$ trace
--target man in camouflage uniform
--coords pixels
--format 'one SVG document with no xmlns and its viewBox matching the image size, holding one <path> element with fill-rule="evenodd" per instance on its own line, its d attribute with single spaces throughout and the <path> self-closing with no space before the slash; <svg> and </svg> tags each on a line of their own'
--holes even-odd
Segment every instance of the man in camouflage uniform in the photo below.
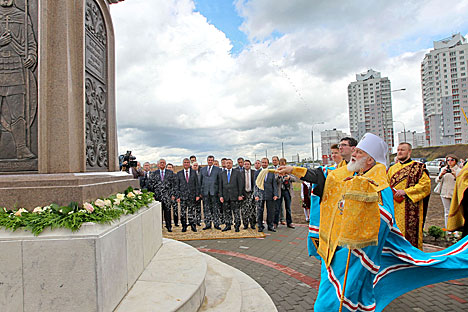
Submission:
<svg viewBox="0 0 468 312">
<path fill-rule="evenodd" d="M 190 225 L 193 232 L 197 232 L 196 225 L 196 204 L 200 199 L 200 189 L 196 172 L 190 167 L 190 161 L 187 157 L 183 161 L 183 170 L 179 171 L 176 178 L 177 184 L 177 202 L 180 202 L 181 213 L 180 217 L 182 226 L 182 232 L 186 232 L 187 226 Z M 188 223 L 186 222 L 188 217 Z"/>
<path fill-rule="evenodd" d="M 3 130 L 11 133 L 15 142 L 17 159 L 22 159 L 35 158 L 36 156 L 31 152 L 27 138 L 27 132 L 34 120 L 37 108 L 37 99 L 31 95 L 37 88 L 34 77 L 32 73 L 37 61 L 37 44 L 34 35 L 31 20 L 27 17 L 27 25 L 25 25 L 25 12 L 17 8 L 14 4 L 14 0 L 0 0 L 0 137 Z M 31 98 L 27 102 L 27 97 Z"/>
<path fill-rule="evenodd" d="M 171 210 L 171 201 L 175 199 L 176 181 L 176 177 L 172 170 L 166 170 L 166 161 L 161 158 L 158 164 L 159 169 L 151 173 L 149 177 L 148 185 L 148 189 L 153 192 L 156 200 L 161 202 L 165 225 L 168 231 L 172 233 Z"/>
</svg>

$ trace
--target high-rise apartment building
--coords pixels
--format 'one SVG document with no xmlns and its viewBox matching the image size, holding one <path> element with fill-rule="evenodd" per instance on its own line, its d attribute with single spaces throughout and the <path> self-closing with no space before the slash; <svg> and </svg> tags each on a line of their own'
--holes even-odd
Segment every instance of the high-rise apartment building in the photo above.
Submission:
<svg viewBox="0 0 468 312">
<path fill-rule="evenodd" d="M 468 60 L 468 44 L 466 39 L 458 33 L 448 38 L 434 42 L 434 49 L 425 55 L 424 59 L 421 64 L 421 71 L 422 93 L 426 139 L 429 146 L 468 143 L 468 125 L 463 115 L 461 108 L 468 112 L 467 62 Z"/>
<path fill-rule="evenodd" d="M 405 132 L 399 132 L 398 135 L 398 143 L 407 142 L 411 144 L 413 148 L 424 147 L 428 146 L 427 145 L 426 137 L 425 132 L 422 132 L 410 131 L 409 130 Z"/>
<path fill-rule="evenodd" d="M 386 77 L 381 78 L 381 73 L 370 69 L 366 73 L 356 74 L 356 81 L 349 84 L 348 91 L 349 118 L 351 135 L 359 141 L 366 132 L 370 132 L 381 137 L 387 143 L 390 149 L 394 146 L 393 121 L 392 113 L 391 86 L 390 80 Z"/>
<path fill-rule="evenodd" d="M 320 132 L 321 136 L 321 144 L 322 160 L 327 159 L 331 157 L 331 152 L 330 147 L 334 144 L 338 144 L 341 139 L 348 136 L 347 134 L 335 128 L 336 129 L 329 130 L 325 130 Z"/>
</svg>

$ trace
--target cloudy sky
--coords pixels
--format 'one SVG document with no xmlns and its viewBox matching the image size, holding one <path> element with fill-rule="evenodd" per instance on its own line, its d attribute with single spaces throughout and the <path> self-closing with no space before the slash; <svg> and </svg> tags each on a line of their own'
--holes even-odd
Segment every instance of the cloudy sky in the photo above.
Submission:
<svg viewBox="0 0 468 312">
<path fill-rule="evenodd" d="M 303 0 L 279 1 L 261 0 L 127 0 L 111 7 L 116 39 L 117 122 L 120 154 L 131 149 L 138 160 L 154 162 L 162 157 L 179 165 L 183 158 L 195 153 L 204 163 L 207 155 L 212 154 L 217 158 L 243 156 L 251 159 L 281 154 L 282 141 L 286 158 L 299 154 L 301 159 L 311 156 L 311 129 L 314 128 L 316 148 L 319 144 L 321 130 L 337 128 L 349 133 L 347 101 L 347 87 L 357 74 L 372 68 L 391 80 L 393 90 L 406 87 L 406 91 L 393 93 L 393 119 L 404 122 L 407 130 L 423 131 L 423 119 L 420 80 L 420 65 L 425 53 L 433 47 L 433 42 L 459 32 L 465 36 L 468 32 L 468 1 L 417 0 L 413 1 L 337 1 Z M 402 123 L 395 123 L 395 131 L 402 131 Z"/>
</svg>

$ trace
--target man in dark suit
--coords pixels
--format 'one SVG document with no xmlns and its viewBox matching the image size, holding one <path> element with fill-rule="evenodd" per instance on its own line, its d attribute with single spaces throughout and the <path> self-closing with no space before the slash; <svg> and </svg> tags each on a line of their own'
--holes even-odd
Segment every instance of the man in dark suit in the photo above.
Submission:
<svg viewBox="0 0 468 312">
<path fill-rule="evenodd" d="M 256 217 L 256 212 L 254 198 L 253 196 L 255 184 L 255 180 L 254 173 L 256 172 L 251 169 L 251 163 L 248 159 L 243 162 L 243 172 L 242 170 L 241 175 L 243 182 L 243 199 L 241 203 L 241 212 L 244 229 L 247 229 L 250 223 L 252 229 L 255 229 Z"/>
<path fill-rule="evenodd" d="M 158 165 L 159 169 L 151 173 L 148 182 L 148 189 L 153 192 L 156 200 L 161 202 L 165 225 L 168 231 L 172 233 L 171 210 L 171 202 L 175 197 L 176 178 L 174 173 L 170 170 L 166 170 L 166 162 L 164 159 L 160 159 Z"/>
<path fill-rule="evenodd" d="M 276 232 L 273 222 L 276 209 L 276 201 L 278 198 L 278 186 L 276 181 L 275 174 L 268 172 L 265 178 L 264 186 L 264 190 L 260 190 L 256 185 L 255 188 L 255 194 L 254 194 L 257 205 L 257 217 L 258 231 L 261 232 L 264 230 L 263 221 L 264 207 L 266 202 L 267 216 L 267 226 L 269 231 Z M 267 170 L 269 162 L 268 158 L 264 157 L 261 161 L 262 167 L 263 170 Z M 255 180 L 261 171 L 261 170 L 257 170 L 255 176 Z"/>
<path fill-rule="evenodd" d="M 239 157 L 237 160 L 238 166 L 239 167 L 235 168 L 243 173 L 244 169 L 244 159 L 243 157 Z"/>
<path fill-rule="evenodd" d="M 220 226 L 219 209 L 219 198 L 218 194 L 219 190 L 219 182 L 218 177 L 221 171 L 220 167 L 214 166 L 214 156 L 207 156 L 207 166 L 201 169 L 200 178 L 201 192 L 203 200 L 204 220 L 205 226 L 202 230 L 206 230 L 211 228 L 211 224 L 213 223 L 216 229 L 221 230 Z"/>
<path fill-rule="evenodd" d="M 193 232 L 197 232 L 196 225 L 196 215 L 195 211 L 197 202 L 200 198 L 200 191 L 197 174 L 190 166 L 190 161 L 187 157 L 183 161 L 183 169 L 177 173 L 177 200 L 180 204 L 181 212 L 181 216 L 180 216 L 182 227 L 182 232 L 186 232 L 187 226 L 190 225 Z M 188 217 L 188 225 L 187 223 L 187 216 Z"/>
<path fill-rule="evenodd" d="M 232 220 L 233 213 L 234 215 L 235 232 L 239 232 L 240 224 L 240 218 L 239 203 L 242 199 L 242 193 L 243 189 L 242 182 L 242 178 L 240 172 L 232 169 L 233 163 L 232 159 L 226 159 L 226 170 L 220 174 L 219 191 L 220 201 L 223 205 L 223 209 L 224 213 L 226 226 L 223 231 L 231 230 Z"/>
<path fill-rule="evenodd" d="M 173 212 L 173 218 L 174 224 L 177 228 L 179 225 L 179 214 L 178 212 L 179 208 L 178 207 L 179 205 L 176 200 L 175 195 L 172 199 L 171 197 L 171 208 Z M 174 167 L 172 163 L 168 163 L 166 166 L 166 170 L 170 170 L 170 171 L 174 172 L 174 171 Z M 174 188 L 174 193 L 176 196 L 177 190 L 177 184 L 175 181 Z M 177 178 L 175 173 L 174 173 L 174 177 L 175 179 Z"/>
<path fill-rule="evenodd" d="M 199 226 L 201 226 L 201 205 L 202 199 L 200 199 L 200 200 L 196 202 L 196 207 L 195 211 L 196 215 L 196 224 Z M 191 164 L 191 167 L 195 172 L 197 176 L 198 180 L 199 187 L 201 188 L 201 173 L 200 175 L 201 169 L 199 165 L 196 161 Z"/>
<path fill-rule="evenodd" d="M 145 162 L 143 165 L 143 175 L 139 177 L 140 188 L 143 189 L 148 188 L 149 177 L 151 172 L 150 169 L 150 164 L 149 162 Z"/>
</svg>

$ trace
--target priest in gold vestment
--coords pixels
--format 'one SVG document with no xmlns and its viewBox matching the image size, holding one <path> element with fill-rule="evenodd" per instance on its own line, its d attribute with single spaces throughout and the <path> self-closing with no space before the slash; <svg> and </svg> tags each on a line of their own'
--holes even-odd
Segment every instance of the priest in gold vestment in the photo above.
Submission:
<svg viewBox="0 0 468 312">
<path fill-rule="evenodd" d="M 430 195 L 431 189 L 431 182 L 427 171 L 424 164 L 411 160 L 411 154 L 412 146 L 408 143 L 400 143 L 397 150 L 397 163 L 390 167 L 388 171 L 388 177 L 390 181 L 390 185 L 394 193 L 394 202 L 395 216 L 397 225 L 407 240 L 414 246 L 422 250 L 423 242 L 423 232 L 422 232 L 424 220 L 424 199 Z"/>
<path fill-rule="evenodd" d="M 457 175 L 456 182 L 456 186 L 452 198 L 448 220 L 448 230 L 451 231 L 462 230 L 462 237 L 468 236 L 468 173 L 468 162 L 463 168 L 461 172 Z"/>
</svg>

